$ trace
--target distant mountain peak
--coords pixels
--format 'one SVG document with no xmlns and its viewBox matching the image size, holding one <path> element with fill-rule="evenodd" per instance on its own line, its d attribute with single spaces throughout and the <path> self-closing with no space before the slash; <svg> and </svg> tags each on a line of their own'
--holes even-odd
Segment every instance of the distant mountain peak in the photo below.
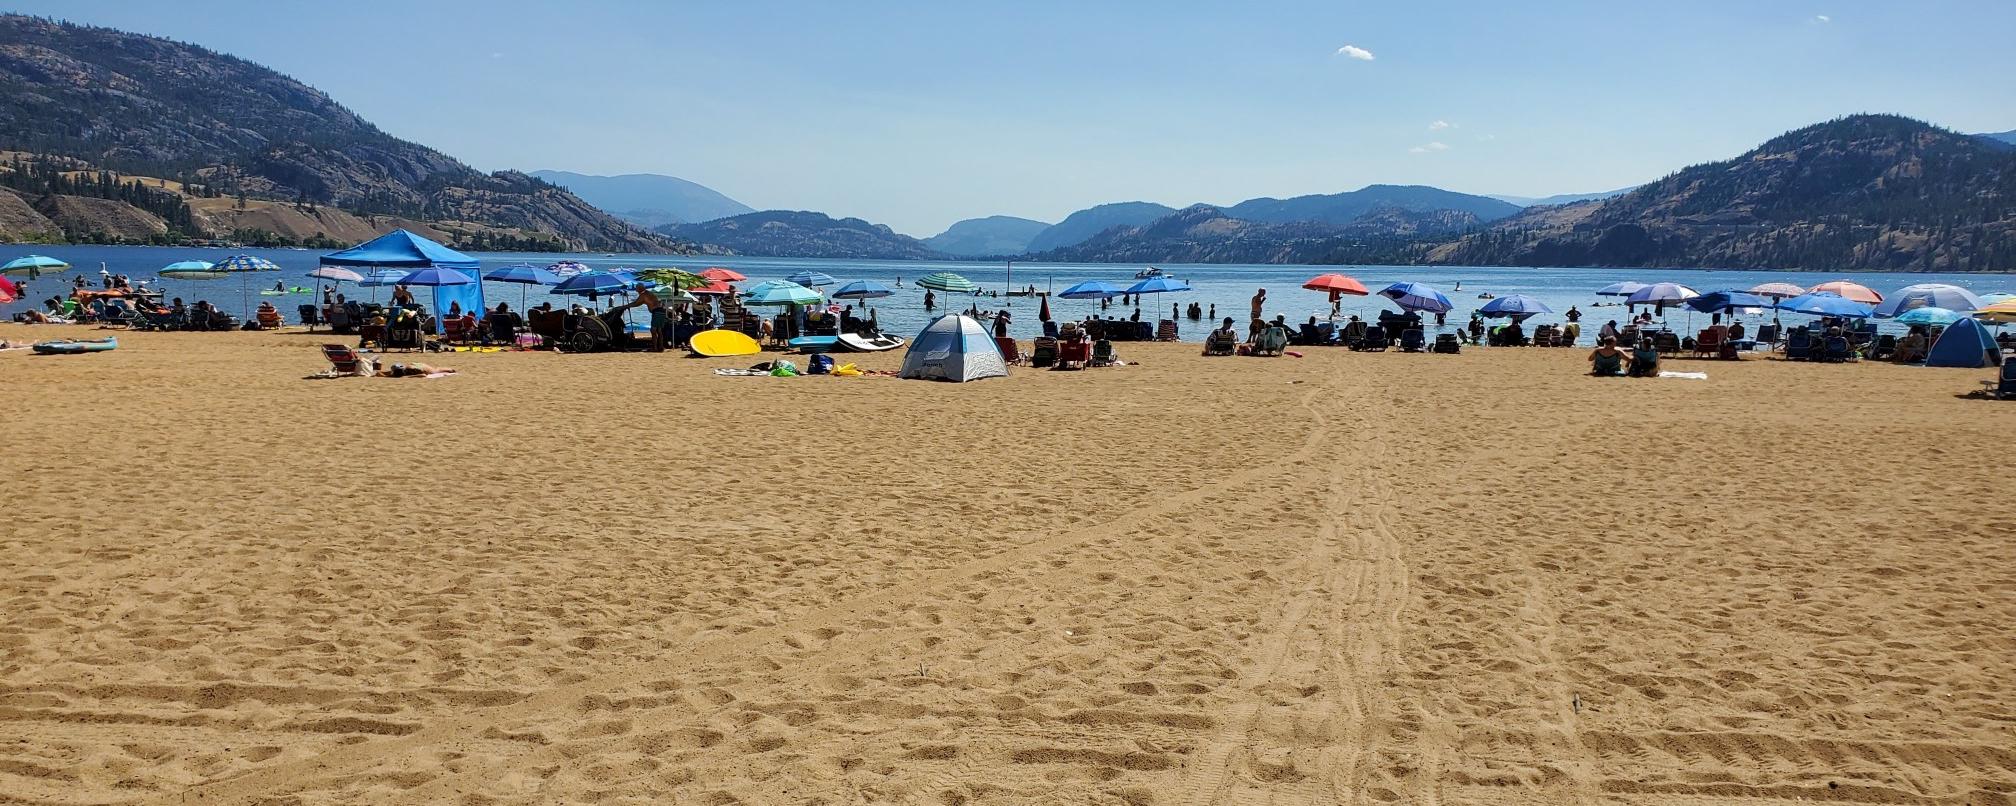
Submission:
<svg viewBox="0 0 2016 806">
<path fill-rule="evenodd" d="M 964 257 L 985 257 L 1018 255 L 1026 252 L 1031 241 L 1051 225 L 1044 222 L 1003 215 L 957 221 L 943 232 L 924 241 L 930 248 L 949 255 Z"/>
<path fill-rule="evenodd" d="M 747 213 L 700 223 L 661 226 L 658 232 L 678 238 L 726 247 L 739 254 L 772 257 L 892 260 L 932 259 L 945 257 L 920 241 L 894 232 L 890 227 L 856 218 L 835 218 L 819 212 L 771 210 Z"/>
<path fill-rule="evenodd" d="M 753 208 L 705 186 L 681 178 L 657 174 L 639 173 L 604 176 L 553 170 L 532 171 L 532 176 L 569 190 L 600 209 L 648 228 L 680 223 L 697 223 L 752 212 Z"/>
</svg>

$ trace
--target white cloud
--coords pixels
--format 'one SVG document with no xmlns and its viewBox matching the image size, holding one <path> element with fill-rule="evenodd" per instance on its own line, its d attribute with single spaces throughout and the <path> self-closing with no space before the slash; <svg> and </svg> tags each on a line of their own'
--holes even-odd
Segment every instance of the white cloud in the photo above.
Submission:
<svg viewBox="0 0 2016 806">
<path fill-rule="evenodd" d="M 1347 44 L 1341 47 L 1336 51 L 1335 55 L 1345 56 L 1356 60 L 1367 61 L 1371 61 L 1375 59 L 1374 54 L 1367 50 L 1354 45 Z"/>
<path fill-rule="evenodd" d="M 1821 24 L 1827 24 L 1832 22 L 1830 15 L 1816 15 L 1813 19 L 1814 22 Z"/>
<path fill-rule="evenodd" d="M 1439 152 L 1450 150 L 1450 146 L 1444 143 L 1437 141 L 1414 147 L 1409 149 L 1410 153 L 1421 154 Z"/>
<path fill-rule="evenodd" d="M 1436 120 L 1427 127 L 1430 132 L 1439 131 L 1454 128 L 1454 125 L 1444 120 Z"/>
</svg>

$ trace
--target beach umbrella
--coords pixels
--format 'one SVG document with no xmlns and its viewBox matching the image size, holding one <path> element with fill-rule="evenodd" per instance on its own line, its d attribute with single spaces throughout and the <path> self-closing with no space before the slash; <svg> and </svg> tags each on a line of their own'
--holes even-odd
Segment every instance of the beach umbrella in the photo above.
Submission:
<svg viewBox="0 0 2016 806">
<path fill-rule="evenodd" d="M 1857 302 L 1873 305 L 1884 301 L 1883 295 L 1861 284 L 1846 280 L 1837 280 L 1816 285 L 1808 289 L 1809 293 L 1830 293 Z"/>
<path fill-rule="evenodd" d="M 955 273 L 947 272 L 937 272 L 925 276 L 917 281 L 917 285 L 924 288 L 951 293 L 975 293 L 979 287 L 966 278 Z"/>
<path fill-rule="evenodd" d="M 1405 311 L 1424 311 L 1432 313 L 1446 313 L 1454 307 L 1451 301 L 1440 291 L 1425 284 L 1413 282 L 1398 282 L 1380 290 L 1378 294 L 1393 301 Z"/>
<path fill-rule="evenodd" d="M 1769 308 L 1773 306 L 1773 300 L 1763 295 L 1734 290 L 1720 290 L 1710 292 L 1685 300 L 1685 305 L 1694 310 L 1706 313 L 1717 312 L 1728 312 L 1740 308 Z"/>
<path fill-rule="evenodd" d="M 1595 295 L 1606 296 L 1616 296 L 1627 297 L 1646 287 L 1648 284 L 1632 281 L 1619 281 L 1596 291 Z"/>
<path fill-rule="evenodd" d="M 1301 285 L 1303 289 L 1329 293 L 1334 296 L 1344 294 L 1359 296 L 1366 296 L 1370 294 L 1364 285 L 1355 279 L 1342 274 L 1330 273 L 1312 278 Z"/>
<path fill-rule="evenodd" d="M 866 308 L 865 300 L 892 296 L 894 291 L 876 282 L 869 280 L 856 280 L 842 285 L 830 295 L 836 299 L 856 299 L 863 300 Z"/>
<path fill-rule="evenodd" d="M 1648 285 L 1628 295 L 1626 299 L 1627 306 L 1642 304 L 1653 304 L 1662 308 L 1667 305 L 1677 304 L 1700 295 L 1694 290 L 1678 283 L 1662 282 Z"/>
<path fill-rule="evenodd" d="M 1513 294 L 1495 298 L 1478 309 L 1479 314 L 1488 318 L 1499 318 L 1510 317 L 1522 320 L 1528 317 L 1544 313 L 1553 313 L 1552 309 L 1543 302 L 1523 294 Z"/>
<path fill-rule="evenodd" d="M 822 272 L 807 270 L 791 274 L 784 279 L 788 281 L 810 288 L 832 285 L 836 282 L 835 278 Z"/>
<path fill-rule="evenodd" d="M 14 260 L 0 266 L 0 274 L 20 276 L 25 276 L 34 279 L 43 273 L 58 272 L 71 268 L 70 264 L 61 260 L 45 256 L 31 254 Z"/>
<path fill-rule="evenodd" d="M 212 270 L 220 273 L 246 275 L 259 272 L 280 271 L 281 267 L 269 260 L 251 255 L 242 254 L 226 258 L 212 265 Z M 241 307 L 249 317 L 252 311 L 249 302 L 249 279 L 241 276 Z"/>
<path fill-rule="evenodd" d="M 304 276 L 337 282 L 362 282 L 364 278 L 360 273 L 346 268 L 330 266 L 324 266 L 306 272 Z"/>
<path fill-rule="evenodd" d="M 1192 291 L 1192 287 L 1183 281 L 1164 275 L 1159 275 L 1138 281 L 1127 289 L 1125 293 L 1135 296 L 1135 309 L 1140 309 L 1140 296 L 1146 294 L 1174 293 Z"/>
<path fill-rule="evenodd" d="M 592 300 L 604 295 L 618 293 L 629 289 L 635 280 L 627 280 L 612 273 L 606 272 L 589 271 L 568 277 L 551 288 L 549 293 L 587 296 Z"/>
<path fill-rule="evenodd" d="M 1986 303 L 1982 299 L 1966 289 L 1954 285 L 1933 283 L 1907 286 L 1893 293 L 1874 309 L 1875 316 L 1884 318 L 1895 317 L 1914 309 L 1926 307 L 1942 308 L 1954 311 L 1971 311 L 1984 307 Z"/>
<path fill-rule="evenodd" d="M 2004 324 L 2016 322 L 2016 297 L 2008 300 L 1992 303 L 1974 312 L 1974 318 Z"/>
<path fill-rule="evenodd" d="M 1800 296 L 1806 293 L 1806 289 L 1802 287 L 1788 283 L 1780 282 L 1768 282 L 1750 288 L 1749 293 L 1776 299 L 1785 299 Z"/>
<path fill-rule="evenodd" d="M 739 272 L 723 267 L 709 267 L 697 273 L 700 276 L 716 282 L 742 282 L 747 280 L 746 276 Z"/>
<path fill-rule="evenodd" d="M 688 294 L 699 295 L 726 295 L 732 292 L 732 287 L 725 282 L 716 280 L 704 286 L 687 289 Z"/>
<path fill-rule="evenodd" d="M 1119 288 L 1107 282 L 1096 280 L 1088 280 L 1071 286 L 1056 295 L 1064 299 L 1108 299 L 1119 296 L 1124 292 Z"/>
<path fill-rule="evenodd" d="M 1907 325 L 1948 325 L 1964 317 L 1963 313 L 1945 308 L 1928 306 L 1911 309 L 1895 317 L 1897 323 Z"/>
<path fill-rule="evenodd" d="M 194 280 L 215 279 L 226 276 L 226 272 L 216 270 L 213 264 L 207 261 L 195 260 L 172 262 L 156 272 L 161 277 L 183 280 Z"/>
<path fill-rule="evenodd" d="M 516 264 L 495 269 L 482 276 L 484 280 L 521 285 L 521 311 L 526 308 L 530 285 L 552 285 L 560 282 L 560 277 L 549 270 L 528 264 Z"/>
<path fill-rule="evenodd" d="M 1839 295 L 1827 292 L 1813 292 L 1779 302 L 1775 307 L 1779 310 L 1817 316 L 1828 316 L 1852 318 L 1869 318 L 1873 313 L 1872 307 L 1868 304 L 1848 299 Z"/>
<path fill-rule="evenodd" d="M 1040 298 L 1040 304 L 1038 318 L 1039 323 L 1051 321 L 1052 316 L 1049 304 L 1049 298 L 1047 294 Z"/>
<path fill-rule="evenodd" d="M 400 284 L 427 287 L 436 287 L 465 285 L 477 282 L 477 280 L 464 272 L 449 268 L 423 268 L 409 274 Z"/>
<path fill-rule="evenodd" d="M 800 284 L 787 281 L 774 280 L 761 283 L 747 290 L 743 295 L 745 304 L 756 306 L 784 306 L 813 304 L 821 301 L 821 296 L 818 292 Z"/>
<path fill-rule="evenodd" d="M 400 284 L 410 272 L 396 269 L 380 269 L 363 273 L 363 279 L 358 282 L 359 286 L 368 287 L 390 286 Z"/>
<path fill-rule="evenodd" d="M 570 261 L 561 261 L 551 264 L 546 268 L 562 279 L 589 272 L 591 268 L 582 262 L 568 260 Z"/>
<path fill-rule="evenodd" d="M 1993 293 L 1981 294 L 1979 297 L 1984 307 L 1999 304 L 2011 300 L 2016 300 L 2016 293 L 1998 292 L 1991 292 Z"/>
<path fill-rule="evenodd" d="M 0 276 L 0 304 L 12 302 L 19 298 L 19 289 L 12 281 L 8 280 L 3 276 Z"/>
</svg>

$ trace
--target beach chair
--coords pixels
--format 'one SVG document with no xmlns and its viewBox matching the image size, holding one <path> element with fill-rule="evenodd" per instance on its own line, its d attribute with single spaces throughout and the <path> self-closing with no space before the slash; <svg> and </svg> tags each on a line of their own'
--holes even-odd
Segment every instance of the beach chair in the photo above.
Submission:
<svg viewBox="0 0 2016 806">
<path fill-rule="evenodd" d="M 1052 366 L 1056 363 L 1058 339 L 1052 335 L 1035 338 L 1029 360 L 1030 366 L 1037 368 L 1046 368 Z"/>
<path fill-rule="evenodd" d="M 566 334 L 566 321 L 568 314 L 561 310 L 547 310 L 533 309 L 528 316 L 528 328 L 535 334 L 541 336 L 544 343 L 548 345 L 557 345 Z M 724 328 L 734 330 L 739 328 Z"/>
<path fill-rule="evenodd" d="M 1439 333 L 1436 338 L 1430 350 L 1434 353 L 1445 354 L 1460 354 L 1461 340 L 1455 333 Z"/>
<path fill-rule="evenodd" d="M 1178 324 L 1174 319 L 1162 319 L 1157 323 L 1155 340 L 1167 342 L 1178 340 L 1179 335 Z"/>
<path fill-rule="evenodd" d="M 1866 353 L 1866 357 L 1872 360 L 1887 360 L 1896 354 L 1898 340 L 1894 334 L 1882 334 L 1871 344 Z"/>
<path fill-rule="evenodd" d="M 281 315 L 277 309 L 262 309 L 256 312 L 256 320 L 259 329 L 266 330 L 278 329 L 284 325 Z"/>
<path fill-rule="evenodd" d="M 371 375 L 370 364 L 366 361 L 351 347 L 341 344 L 323 344 L 321 348 L 325 356 L 330 362 L 334 371 L 341 375 Z"/>
<path fill-rule="evenodd" d="M 1694 356 L 1712 358 L 1719 357 L 1726 333 L 1726 329 L 1719 327 L 1711 327 L 1700 332 L 1695 343 L 1694 350 Z"/>
<path fill-rule="evenodd" d="M 1363 320 L 1349 322 L 1344 328 L 1340 339 L 1343 344 L 1352 349 L 1358 349 L 1358 345 L 1364 340 L 1368 329 L 1368 324 Z"/>
<path fill-rule="evenodd" d="M 1777 325 L 1760 325 L 1757 330 L 1755 341 L 1761 344 L 1773 345 L 1778 343 L 1783 329 Z"/>
<path fill-rule="evenodd" d="M 1058 342 L 1055 363 L 1052 368 L 1058 370 L 1069 370 L 1082 369 L 1091 359 L 1091 341 L 1081 339 L 1063 339 Z"/>
<path fill-rule="evenodd" d="M 1795 328 L 1789 332 L 1784 343 L 1784 352 L 1786 360 L 1809 360 L 1813 358 L 1813 345 L 1810 333 L 1804 328 Z"/>
<path fill-rule="evenodd" d="M 1641 345 L 1643 336 L 1640 327 L 1634 324 L 1623 327 L 1620 331 L 1618 346 L 1630 349 L 1635 348 Z"/>
<path fill-rule="evenodd" d="M 1374 325 L 1367 328 L 1363 339 L 1361 339 L 1357 348 L 1362 351 L 1385 351 L 1390 346 L 1390 342 L 1383 327 Z"/>
<path fill-rule="evenodd" d="M 450 317 L 441 321 L 442 337 L 443 342 L 453 343 L 471 339 L 473 335 L 464 327 L 462 318 L 456 317 Z"/>
<path fill-rule="evenodd" d="M 1677 334 L 1670 331 L 1662 330 L 1652 335 L 1652 344 L 1660 353 L 1676 354 L 1681 351 L 1681 341 Z"/>
<path fill-rule="evenodd" d="M 1402 352 L 1418 353 L 1426 351 L 1426 342 L 1424 330 L 1417 328 L 1402 331 L 1399 347 Z"/>
<path fill-rule="evenodd" d="M 1004 361 L 1010 364 L 1020 364 L 1023 359 L 1019 349 L 1019 344 L 1013 337 L 1002 336 L 993 338 Z"/>
<path fill-rule="evenodd" d="M 1116 362 L 1116 357 L 1111 339 L 1101 339 L 1093 344 L 1092 351 L 1086 366 L 1095 367 L 1106 367 L 1113 366 Z"/>
<path fill-rule="evenodd" d="M 1204 355 L 1210 356 L 1231 356 L 1236 354 L 1238 341 L 1236 334 L 1215 330 L 1207 338 Z"/>
<path fill-rule="evenodd" d="M 1846 362 L 1855 357 L 1851 341 L 1845 336 L 1831 336 L 1824 340 L 1824 352 L 1820 359 L 1829 362 Z"/>
<path fill-rule="evenodd" d="M 1987 387 L 1987 393 L 1994 398 L 2003 400 L 2016 399 L 2016 361 L 2004 361 L 2001 366 L 1996 380 L 1983 382 Z"/>
<path fill-rule="evenodd" d="M 1280 356 L 1287 346 L 1288 338 L 1286 329 L 1277 325 L 1270 325 L 1261 332 L 1253 347 L 1254 354 L 1261 356 Z"/>
<path fill-rule="evenodd" d="M 312 304 L 302 304 L 297 306 L 297 317 L 302 325 L 312 327 L 320 324 L 320 307 Z"/>
</svg>

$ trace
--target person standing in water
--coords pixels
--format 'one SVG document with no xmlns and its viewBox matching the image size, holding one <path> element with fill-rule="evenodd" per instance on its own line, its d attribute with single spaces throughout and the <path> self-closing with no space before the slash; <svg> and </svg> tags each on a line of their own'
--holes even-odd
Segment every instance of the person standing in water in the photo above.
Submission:
<svg viewBox="0 0 2016 806">
<path fill-rule="evenodd" d="M 1265 288 L 1259 288 L 1251 299 L 1249 325 L 1249 342 L 1256 340 L 1260 331 L 1264 326 L 1264 320 L 1263 316 L 1266 297 L 1266 292 Z"/>
</svg>

